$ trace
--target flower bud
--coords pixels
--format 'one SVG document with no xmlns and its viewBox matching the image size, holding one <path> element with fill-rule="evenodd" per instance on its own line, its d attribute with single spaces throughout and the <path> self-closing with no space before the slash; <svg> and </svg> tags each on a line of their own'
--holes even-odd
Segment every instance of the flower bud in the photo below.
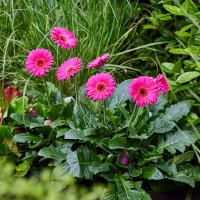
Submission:
<svg viewBox="0 0 200 200">
<path fill-rule="evenodd" d="M 125 150 L 120 159 L 121 164 L 126 165 L 129 163 L 128 154 Z"/>
<path fill-rule="evenodd" d="M 50 120 L 45 120 L 44 122 L 44 126 L 45 124 L 46 126 L 51 124 L 53 122 Z"/>
<path fill-rule="evenodd" d="M 68 104 L 76 100 L 74 98 L 70 96 L 71 97 L 68 97 L 64 98 L 64 103 Z"/>
</svg>

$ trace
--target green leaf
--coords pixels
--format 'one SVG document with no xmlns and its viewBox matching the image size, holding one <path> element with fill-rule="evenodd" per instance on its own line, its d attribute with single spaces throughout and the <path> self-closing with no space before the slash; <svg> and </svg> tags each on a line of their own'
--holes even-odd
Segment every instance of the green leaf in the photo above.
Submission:
<svg viewBox="0 0 200 200">
<path fill-rule="evenodd" d="M 144 31 L 145 30 L 150 29 L 157 29 L 158 27 L 152 24 L 147 24 L 143 26 Z"/>
<path fill-rule="evenodd" d="M 130 99 L 130 96 L 127 91 L 128 91 L 128 87 L 131 81 L 129 78 L 128 80 L 126 80 L 120 83 L 116 88 L 114 93 L 111 98 L 109 103 L 109 107 L 110 109 L 114 109 L 118 106 L 125 103 L 126 101 Z"/>
<path fill-rule="evenodd" d="M 173 54 L 183 55 L 187 55 L 188 53 L 189 52 L 185 49 L 177 48 L 173 48 L 168 51 Z"/>
<path fill-rule="evenodd" d="M 21 143 L 24 143 L 28 142 L 28 143 L 30 142 L 37 143 L 42 141 L 42 138 L 36 135 L 35 135 L 28 133 L 22 133 L 17 135 L 16 134 L 13 138 L 13 141 Z"/>
<path fill-rule="evenodd" d="M 27 110 L 28 104 L 28 99 L 25 95 L 24 97 L 21 97 L 13 99 L 9 106 L 9 111 L 7 112 L 12 113 L 19 114 L 23 113 Z"/>
<path fill-rule="evenodd" d="M 165 111 L 165 116 L 166 116 L 168 120 L 176 121 L 176 122 L 182 118 L 182 117 L 187 115 L 189 113 L 191 106 L 191 101 L 183 101 L 181 102 L 180 102 L 176 104 L 172 105 L 168 108 Z"/>
<path fill-rule="evenodd" d="M 158 101 L 152 106 L 151 106 L 150 110 L 154 116 L 155 115 L 158 114 L 159 111 L 164 109 L 165 104 L 166 106 L 167 100 L 167 95 L 165 95 L 161 93 L 159 96 Z"/>
<path fill-rule="evenodd" d="M 75 129 L 72 129 L 68 130 L 64 135 L 66 136 L 63 138 L 68 139 L 73 140 L 71 139 L 76 140 L 87 140 L 85 135 L 84 134 L 83 130 Z"/>
<path fill-rule="evenodd" d="M 161 64 L 161 68 L 166 72 L 172 72 L 173 70 L 174 64 L 172 63 L 165 62 Z"/>
<path fill-rule="evenodd" d="M 38 123 L 37 119 L 34 117 L 30 115 L 26 114 L 18 114 L 12 113 L 10 117 L 16 121 L 16 122 L 20 124 L 23 124 L 27 127 L 31 127 L 29 126 L 33 123 Z"/>
<path fill-rule="evenodd" d="M 181 5 L 181 9 L 185 9 L 187 11 L 191 14 L 192 14 L 193 18 L 199 11 L 199 10 L 193 1 L 189 0 L 185 0 L 183 4 Z"/>
<path fill-rule="evenodd" d="M 22 161 L 24 162 L 20 164 L 16 167 L 16 171 L 17 171 L 15 175 L 15 176 L 22 177 L 27 174 L 28 170 L 29 170 L 30 166 L 28 162 L 29 161 Z"/>
<path fill-rule="evenodd" d="M 57 132 L 56 138 L 57 138 L 61 137 L 65 135 L 69 129 L 67 128 L 62 129 L 64 128 L 59 129 L 58 127 Z"/>
<path fill-rule="evenodd" d="M 185 174 L 185 175 L 190 177 L 191 178 L 196 182 L 199 182 L 200 180 L 200 176 L 199 165 L 195 165 L 195 166 L 191 163 L 184 163 L 180 165 L 179 168 L 180 171 L 178 172 Z"/>
<path fill-rule="evenodd" d="M 96 133 L 96 129 L 94 128 L 87 128 L 89 129 L 85 129 L 84 128 L 83 133 L 86 137 L 89 136 L 97 134 Z"/>
<path fill-rule="evenodd" d="M 117 191 L 117 187 L 115 183 L 111 182 L 109 182 L 107 187 L 104 189 L 102 194 L 100 198 L 100 200 L 119 200 L 116 193 Z"/>
<path fill-rule="evenodd" d="M 121 135 L 116 135 L 110 140 L 109 144 L 109 148 L 112 149 L 123 149 L 128 148 L 127 144 L 127 140 L 126 137 L 122 137 Z"/>
<path fill-rule="evenodd" d="M 119 175 L 117 176 L 116 177 L 116 182 L 118 190 L 117 195 L 119 199 L 120 200 L 151 200 L 150 196 L 144 190 L 140 188 L 138 188 L 138 186 L 137 182 L 127 181 L 121 176 Z"/>
<path fill-rule="evenodd" d="M 172 161 L 173 162 L 176 164 L 178 164 L 191 161 L 191 160 L 194 156 L 194 152 L 193 151 L 189 151 L 187 152 L 186 152 L 182 154 L 175 156 Z"/>
<path fill-rule="evenodd" d="M 12 135 L 13 131 L 13 128 L 11 126 L 1 125 L 0 126 L 0 142 L 3 142 L 4 138 L 11 139 L 13 138 L 13 133 Z"/>
<path fill-rule="evenodd" d="M 150 134 L 153 134 L 154 132 L 157 133 L 165 133 L 171 130 L 172 130 L 173 126 L 174 128 L 174 123 L 170 121 L 169 120 L 166 115 L 161 114 L 157 119 L 156 117 L 156 120 L 150 122 Z"/>
<path fill-rule="evenodd" d="M 62 113 L 64 108 L 63 104 L 56 104 L 52 106 L 51 106 L 47 116 L 48 116 L 49 119 L 54 120 L 55 120 L 59 117 L 60 117 Z"/>
<path fill-rule="evenodd" d="M 184 32 L 191 28 L 192 28 L 196 25 L 192 24 L 188 24 L 190 25 L 187 25 L 182 28 L 181 28 L 180 32 Z"/>
<path fill-rule="evenodd" d="M 158 14 L 156 17 L 160 20 L 165 21 L 173 19 L 171 16 L 171 14 Z"/>
<path fill-rule="evenodd" d="M 177 15 L 184 16 L 184 14 L 178 7 L 170 5 L 163 5 L 166 10 L 171 13 Z"/>
<path fill-rule="evenodd" d="M 196 46 L 192 45 L 194 46 L 189 46 L 187 49 L 187 51 L 191 54 L 196 54 L 198 56 L 200 53 L 200 47 L 198 46 Z M 192 67 L 191 66 L 191 68 L 192 68 Z"/>
<path fill-rule="evenodd" d="M 10 149 L 6 146 L 8 145 L 4 144 L 4 140 L 8 140 L 6 139 L 11 140 L 13 137 L 13 128 L 11 126 L 1 125 L 0 126 L 0 154 L 6 154 L 10 152 Z"/>
<path fill-rule="evenodd" d="M 43 157 L 48 158 L 55 159 L 57 161 L 61 161 L 65 159 L 66 157 L 66 153 L 64 153 L 58 148 L 51 146 L 47 147 L 45 147 L 41 149 L 38 153 L 38 155 Z"/>
<path fill-rule="evenodd" d="M 175 34 L 176 34 L 180 37 L 190 37 L 192 35 L 190 33 L 186 32 L 176 31 Z"/>
<path fill-rule="evenodd" d="M 200 73 L 195 71 L 190 71 L 192 72 L 186 72 L 182 74 L 177 78 L 176 82 L 179 83 L 184 83 L 189 81 L 199 76 L 200 76 Z"/>
<path fill-rule="evenodd" d="M 164 179 L 164 177 L 160 170 L 159 171 L 156 167 L 152 166 L 146 166 L 148 167 L 144 167 L 142 171 L 142 174 L 143 178 L 150 180 L 160 180 Z"/>
<path fill-rule="evenodd" d="M 166 134 L 166 140 L 160 137 L 158 141 L 158 148 L 155 150 L 158 152 L 161 154 L 162 154 L 164 149 L 165 149 L 172 154 L 175 154 L 177 150 L 181 152 L 182 153 L 184 153 L 185 149 L 192 144 L 194 144 L 197 140 L 198 139 L 196 135 L 193 132 L 185 130 L 186 131 L 178 131 L 175 133 L 170 133 Z"/>
<path fill-rule="evenodd" d="M 104 172 L 109 170 L 109 167 L 107 163 L 104 163 L 100 162 L 98 155 L 95 151 L 90 151 L 87 146 L 80 146 L 76 151 L 70 152 L 67 156 L 66 160 L 65 167 L 64 167 L 66 171 L 70 172 L 73 176 L 81 178 L 84 177 L 87 179 L 91 179 L 93 178 L 93 174 L 96 174 L 100 172 Z"/>
<path fill-rule="evenodd" d="M 182 62 L 181 61 L 177 61 L 174 65 L 173 70 L 174 73 L 180 73 L 182 68 Z"/>
<path fill-rule="evenodd" d="M 171 180 L 176 181 L 183 183 L 187 183 L 188 184 L 192 187 L 194 188 L 195 186 L 195 180 L 194 182 L 193 178 L 190 177 L 185 175 L 184 173 L 178 172 L 172 177 L 167 177 L 166 175 L 166 178 Z"/>
</svg>

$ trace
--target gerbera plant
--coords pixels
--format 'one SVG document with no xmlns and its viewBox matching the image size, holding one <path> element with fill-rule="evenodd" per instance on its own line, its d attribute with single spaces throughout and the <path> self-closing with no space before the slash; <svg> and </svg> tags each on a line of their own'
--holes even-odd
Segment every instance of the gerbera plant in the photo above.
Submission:
<svg viewBox="0 0 200 200">
<path fill-rule="evenodd" d="M 178 183 L 187 184 L 194 187 L 196 181 L 200 180 L 199 170 L 188 162 L 192 159 L 194 163 L 200 162 L 199 156 L 200 152 L 196 143 L 199 138 L 198 131 L 194 132 L 186 123 L 185 117 L 190 111 L 192 101 L 184 101 L 171 105 L 167 101 L 169 85 L 166 77 L 160 74 L 156 77 L 150 76 L 135 76 L 134 78 L 117 83 L 113 74 L 106 70 L 89 77 L 87 82 L 79 88 L 77 84 L 78 72 L 84 69 L 99 68 L 105 63 L 110 54 L 106 53 L 98 57 L 86 66 L 81 58 L 75 57 L 66 59 L 56 70 L 55 76 L 59 82 L 65 81 L 69 82 L 75 75 L 75 92 L 60 100 L 59 88 L 49 82 L 51 97 L 51 102 L 55 102 L 50 107 L 46 105 L 43 94 L 34 91 L 34 93 L 26 92 L 34 101 L 24 101 L 23 105 L 26 109 L 26 113 L 10 113 L 10 118 L 16 121 L 19 132 L 11 139 L 15 143 L 19 152 L 27 151 L 22 157 L 27 163 L 27 169 L 31 168 L 34 162 L 40 167 L 43 163 L 59 168 L 63 174 L 69 173 L 79 179 L 92 179 L 100 176 L 108 185 L 101 197 L 102 200 L 107 200 L 111 198 L 118 200 L 125 199 L 143 199 L 147 200 L 152 199 L 145 189 L 151 187 L 154 191 L 156 183 L 162 185 L 159 189 L 163 191 L 167 190 L 162 181 L 175 188 Z M 29 54 L 26 63 L 26 68 L 33 76 L 42 77 L 47 75 L 48 70 L 53 64 L 53 57 L 48 50 L 36 49 Z M 73 33 L 64 28 L 56 27 L 51 30 L 51 38 L 61 47 L 69 49 L 74 48 L 77 43 Z M 31 114 L 34 109 L 37 115 Z M 88 76 L 84 72 L 80 75 Z M 69 86 L 65 84 L 65 89 Z"/>
</svg>

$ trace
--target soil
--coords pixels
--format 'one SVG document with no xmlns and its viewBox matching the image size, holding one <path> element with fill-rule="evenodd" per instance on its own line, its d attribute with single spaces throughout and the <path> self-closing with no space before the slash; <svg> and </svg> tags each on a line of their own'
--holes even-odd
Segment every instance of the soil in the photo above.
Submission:
<svg viewBox="0 0 200 200">
<path fill-rule="evenodd" d="M 186 197 L 188 193 L 189 192 L 191 191 L 192 193 L 192 199 L 187 199 L 190 200 L 200 200 L 200 183 L 197 183 L 195 188 L 191 190 L 192 189 L 187 187 L 182 187 L 178 189 L 177 190 L 172 192 L 164 193 L 159 194 L 151 191 L 147 193 L 151 194 L 150 195 L 152 199 L 153 200 L 187 200 Z"/>
</svg>

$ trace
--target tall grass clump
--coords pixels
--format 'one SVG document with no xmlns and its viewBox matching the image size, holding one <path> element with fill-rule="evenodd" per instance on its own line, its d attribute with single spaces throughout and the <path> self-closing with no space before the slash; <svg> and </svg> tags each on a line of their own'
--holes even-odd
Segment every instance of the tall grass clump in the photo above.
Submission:
<svg viewBox="0 0 200 200">
<path fill-rule="evenodd" d="M 28 77 L 24 70 L 25 58 L 32 49 L 39 48 L 47 48 L 53 52 L 55 63 L 54 68 L 51 73 L 55 75 L 55 71 L 64 59 L 68 59 L 74 55 L 81 57 L 84 65 L 99 55 L 108 52 L 112 55 L 126 48 L 134 34 L 134 29 L 133 24 L 137 17 L 137 1 L 133 1 L 134 6 L 127 0 L 120 1 L 112 0 L 93 1 L 93 0 L 82 1 L 72 0 L 62 0 L 58 2 L 54 0 L 48 1 L 43 0 L 41 1 L 16 1 L 12 0 L 8 2 L 4 1 L 1 2 L 1 13 L 0 17 L 1 21 L 0 30 L 1 34 L 0 38 L 1 48 L 0 52 L 2 59 L 1 69 L 2 73 L 2 82 L 6 82 L 11 79 L 17 81 L 18 85 L 24 86 L 24 83 Z M 65 50 L 56 48 L 57 47 L 50 38 L 50 30 L 56 26 L 60 26 L 65 27 L 74 32 L 79 41 L 78 45 L 74 50 L 69 52 Z M 84 76 L 81 74 L 83 83 L 89 75 L 89 71 L 84 71 Z M 110 58 L 112 60 L 114 57 L 116 65 L 119 58 L 115 56 Z M 32 84 L 38 86 L 40 82 L 35 83 L 33 80 Z M 17 78 L 13 79 L 14 74 Z M 133 19 L 133 12 L 135 17 Z"/>
</svg>

